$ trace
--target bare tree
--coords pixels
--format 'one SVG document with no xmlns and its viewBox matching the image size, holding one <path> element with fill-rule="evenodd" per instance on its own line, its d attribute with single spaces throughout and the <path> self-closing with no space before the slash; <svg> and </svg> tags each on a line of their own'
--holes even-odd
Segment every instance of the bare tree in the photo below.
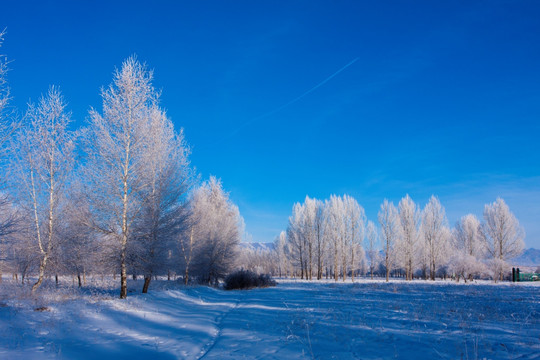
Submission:
<svg viewBox="0 0 540 360">
<path fill-rule="evenodd" d="M 483 216 L 484 220 L 481 233 L 485 241 L 488 253 L 492 259 L 494 271 L 494 279 L 503 279 L 502 264 L 509 259 L 520 255 L 523 250 L 525 233 L 519 222 L 503 199 L 498 198 L 494 203 L 485 205 Z"/>
<path fill-rule="evenodd" d="M 418 230 L 420 219 L 420 211 L 418 210 L 416 205 L 412 200 L 409 195 L 406 195 L 398 204 L 400 222 L 402 235 L 397 245 L 399 253 L 399 259 L 401 264 L 405 268 L 406 274 L 406 280 L 412 280 L 416 260 L 418 251 Z"/>
<path fill-rule="evenodd" d="M 366 252 L 369 264 L 370 276 L 373 280 L 373 273 L 375 264 L 378 258 L 376 249 L 376 245 L 378 242 L 378 235 L 377 230 L 375 225 L 372 221 L 368 221 L 366 229 L 366 246 L 367 252 Z"/>
<path fill-rule="evenodd" d="M 186 194 L 191 185 L 193 174 L 189 166 L 188 155 L 189 149 L 185 143 L 182 132 L 177 134 L 172 123 L 162 111 L 156 107 L 150 111 L 150 124 L 148 145 L 145 154 L 147 156 L 145 174 L 147 178 L 148 187 L 143 195 L 144 201 L 141 216 L 137 219 L 134 231 L 136 240 L 132 244 L 133 256 L 136 260 L 135 267 L 143 272 L 144 278 L 143 293 L 147 292 L 152 276 L 159 271 L 168 271 L 171 266 L 172 255 L 170 251 L 175 248 L 173 242 L 186 225 L 187 213 L 184 206 Z"/>
<path fill-rule="evenodd" d="M 298 202 L 293 205 L 293 210 L 292 214 L 289 218 L 287 230 L 287 241 L 291 250 L 290 257 L 291 255 L 291 260 L 299 266 L 301 279 L 303 279 L 305 275 L 307 277 L 305 264 L 307 256 L 305 236 L 304 225 L 304 206 Z"/>
<path fill-rule="evenodd" d="M 285 231 L 281 231 L 279 237 L 278 235 L 274 241 L 274 249 L 276 260 L 278 264 L 278 272 L 280 278 L 284 274 L 288 275 L 288 256 L 289 252 L 287 240 L 287 236 Z"/>
<path fill-rule="evenodd" d="M 481 234 L 481 225 L 478 219 L 472 214 L 468 214 L 459 220 L 452 231 L 452 240 L 453 252 L 449 263 L 452 270 L 455 273 L 457 282 L 462 277 L 465 282 L 469 279 L 482 273 L 485 266 L 481 263 L 481 259 L 485 256 L 485 245 L 484 240 Z"/>
<path fill-rule="evenodd" d="M 8 61 L 5 55 L 0 54 L 0 118 L 2 121 L 2 125 L 0 135 L 0 142 L 5 143 L 6 139 L 6 135 L 10 133 L 10 126 L 5 126 L 7 125 L 4 121 L 4 112 L 6 108 L 10 98 L 10 90 L 7 84 Z M 0 47 L 3 45 L 4 38 L 6 31 L 2 30 L 0 33 Z"/>
<path fill-rule="evenodd" d="M 329 240 L 328 241 L 330 253 L 329 258 L 333 264 L 333 270 L 334 280 L 338 281 L 340 270 L 340 259 L 341 261 L 341 268 L 343 275 L 343 279 L 345 279 L 346 265 L 347 264 L 344 246 L 345 246 L 346 240 L 345 208 L 342 197 L 338 196 L 332 195 L 325 205 L 325 218 L 326 222 L 325 227 L 326 231 L 325 233 Z"/>
<path fill-rule="evenodd" d="M 350 259 L 351 273 L 351 279 L 354 283 L 355 271 L 364 258 L 364 252 L 362 247 L 362 243 L 364 238 L 365 226 L 366 219 L 364 210 L 355 199 L 348 195 L 344 195 L 343 200 L 345 208 L 344 218 L 346 231 L 347 246 Z M 344 273 L 344 281 L 346 275 Z"/>
<path fill-rule="evenodd" d="M 63 205 L 65 187 L 73 165 L 74 143 L 75 133 L 68 130 L 71 115 L 65 111 L 66 105 L 62 96 L 56 88 L 51 87 L 47 95 L 41 97 L 38 105 L 30 104 L 25 117 L 27 124 L 18 132 L 13 151 L 14 166 L 18 169 L 18 179 L 17 183 L 18 197 L 27 213 L 26 219 L 33 222 L 35 239 L 39 248 L 40 262 L 38 279 L 31 290 L 35 291 L 41 284 L 51 256 L 54 244 L 58 240 L 57 229 L 57 220 Z"/>
<path fill-rule="evenodd" d="M 234 268 L 240 239 L 242 221 L 237 207 L 230 201 L 228 193 L 223 190 L 221 181 L 212 176 L 209 181 L 196 190 L 194 197 L 193 210 L 200 214 L 196 217 L 200 220 L 195 224 L 194 252 L 193 256 L 192 273 L 197 276 L 200 282 L 211 284 L 223 278 Z"/>
<path fill-rule="evenodd" d="M 481 233 L 481 224 L 474 214 L 469 214 L 464 216 L 457 222 L 453 231 L 453 238 L 457 249 L 461 250 L 465 253 L 478 259 L 481 259 L 485 254 L 486 245 Z"/>
<path fill-rule="evenodd" d="M 186 219 L 184 231 L 179 234 L 177 243 L 178 251 L 181 256 L 181 262 L 183 265 L 183 276 L 184 284 L 188 285 L 190 278 L 191 263 L 192 265 L 196 236 L 195 231 L 199 229 L 198 225 L 199 221 L 199 212 L 196 208 L 192 198 L 188 203 L 188 214 Z"/>
<path fill-rule="evenodd" d="M 118 257 L 121 278 L 120 298 L 127 298 L 127 256 L 128 244 L 131 240 L 134 222 L 141 213 L 149 187 L 148 178 L 145 173 L 148 168 L 148 157 L 146 153 L 149 147 L 149 137 L 151 126 L 151 112 L 155 107 L 158 96 L 152 85 L 152 72 L 132 57 L 123 62 L 121 69 L 115 71 L 112 85 L 102 90 L 103 108 L 102 114 L 95 110 L 91 110 L 86 142 L 86 150 L 88 158 L 85 176 L 88 186 L 87 192 L 92 216 L 88 225 L 100 232 L 103 238 L 114 242 L 118 249 Z"/>
<path fill-rule="evenodd" d="M 56 247 L 56 254 L 63 269 L 68 273 L 77 277 L 79 288 L 86 284 L 86 276 L 96 262 L 96 257 L 102 255 L 99 250 L 96 240 L 96 233 L 91 230 L 86 224 L 82 217 L 88 214 L 87 205 L 84 197 L 79 190 L 79 186 L 75 186 L 75 189 L 71 188 L 69 192 L 70 196 L 59 227 L 58 234 L 59 240 Z"/>
<path fill-rule="evenodd" d="M 385 199 L 378 214 L 378 218 L 381 229 L 381 237 L 385 259 L 384 260 L 386 271 L 386 281 L 389 282 L 389 275 L 395 263 L 396 254 L 395 251 L 395 245 L 401 235 L 401 231 L 398 212 L 394 204 Z"/>
<path fill-rule="evenodd" d="M 429 263 L 430 275 L 431 280 L 435 280 L 436 272 L 441 263 L 448 254 L 448 248 L 450 236 L 450 232 L 447 225 L 445 211 L 437 197 L 431 196 L 430 200 L 423 210 L 421 227 L 425 243 L 425 251 L 426 251 Z"/>
<path fill-rule="evenodd" d="M 306 278 L 312 281 L 313 267 L 317 237 L 321 233 L 317 234 L 317 208 L 318 204 L 316 199 L 312 199 L 306 196 L 303 206 L 303 217 L 302 230 L 304 243 L 304 247 L 306 251 L 305 268 Z"/>
<path fill-rule="evenodd" d="M 315 217 L 314 221 L 315 233 L 315 245 L 314 245 L 317 264 L 317 278 L 318 280 L 322 279 L 324 264 L 325 255 L 327 244 L 325 233 L 325 218 L 324 220 L 325 212 L 324 208 L 325 204 L 320 200 L 316 200 L 315 207 Z"/>
<path fill-rule="evenodd" d="M 8 61 L 5 55 L 0 54 L 0 171 L 5 166 L 6 154 L 11 137 L 18 124 L 6 110 L 10 99 L 10 90 L 7 84 Z M 7 260 L 7 240 L 5 237 L 12 232 L 17 221 L 19 219 L 18 214 L 14 209 L 6 191 L 5 192 L 6 179 L 5 177 L 0 180 L 0 283 L 2 280 L 2 271 L 4 264 Z M 0 31 L 0 48 L 4 40 L 5 30 Z M 9 171 L 5 168 L 4 175 Z"/>
</svg>

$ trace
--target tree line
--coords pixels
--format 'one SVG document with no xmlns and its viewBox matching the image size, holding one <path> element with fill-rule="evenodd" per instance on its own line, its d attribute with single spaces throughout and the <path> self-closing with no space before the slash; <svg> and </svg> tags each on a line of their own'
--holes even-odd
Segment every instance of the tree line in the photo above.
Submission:
<svg viewBox="0 0 540 360">
<path fill-rule="evenodd" d="M 432 279 L 449 276 L 466 281 L 473 278 L 490 277 L 496 281 L 502 279 L 509 269 L 508 260 L 521 254 L 524 246 L 524 230 L 503 199 L 497 198 L 495 202 L 485 205 L 482 222 L 472 213 L 462 217 L 453 228 L 449 227 L 444 208 L 437 197 L 432 196 L 422 209 L 407 194 L 397 205 L 385 199 L 381 205 L 377 217 L 378 226 L 366 218 L 364 209 L 349 195 L 333 196 L 323 201 L 306 196 L 304 202 L 294 204 L 287 228 L 275 240 L 271 249 L 264 250 L 246 249 L 246 262 L 251 269 L 270 272 L 279 276 L 294 276 L 309 280 L 327 278 L 344 281 L 349 278 L 353 281 L 358 275 L 384 276 L 387 282 L 393 273 L 408 280 L 415 278 Z"/>
<path fill-rule="evenodd" d="M 159 103 L 159 92 L 153 87 L 153 72 L 134 57 L 127 58 L 114 73 L 111 84 L 101 89 L 102 109 L 91 109 L 86 124 L 78 129 L 73 129 L 72 115 L 60 90 L 53 86 L 35 103 L 29 103 L 24 115 L 17 117 L 9 106 L 10 94 L 6 79 L 8 61 L 3 55 L 0 59 L 0 93 L 2 184 L 0 203 L 0 281 L 2 272 L 9 272 L 23 283 L 32 275 L 38 279 L 33 283 L 32 291 L 38 289 L 46 277 L 70 274 L 77 277 L 80 286 L 85 282 L 87 274 L 120 274 L 120 298 L 126 298 L 128 274 L 144 276 L 143 292 L 147 292 L 152 279 L 158 275 L 181 275 L 186 284 L 193 279 L 205 283 L 215 283 L 229 273 L 235 264 L 243 223 L 238 210 L 222 187 L 221 181 L 213 177 L 202 183 L 189 161 L 190 149 L 184 138 L 183 130 L 178 131 Z"/>
</svg>

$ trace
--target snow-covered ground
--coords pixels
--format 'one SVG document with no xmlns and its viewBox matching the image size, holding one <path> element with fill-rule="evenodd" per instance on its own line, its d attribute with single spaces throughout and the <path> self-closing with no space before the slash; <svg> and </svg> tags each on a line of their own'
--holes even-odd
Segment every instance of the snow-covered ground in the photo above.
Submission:
<svg viewBox="0 0 540 360">
<path fill-rule="evenodd" d="M 116 299 L 117 291 L 89 288 L 83 291 L 66 288 L 55 292 L 45 289 L 39 299 L 5 281 L 0 287 L 0 359 L 64 358 L 69 359 L 176 359 L 385 359 L 389 358 L 408 359 L 540 359 L 540 283 L 466 284 L 416 281 L 411 283 L 362 280 L 356 283 L 308 282 L 282 280 L 277 287 L 244 291 L 226 291 L 204 287 L 183 287 L 174 282 L 165 281 L 153 283 L 149 294 L 130 293 L 127 300 Z M 130 287 L 139 291 L 143 284 L 131 282 Z M 7 292 L 17 296 L 17 300 L 10 299 Z M 45 311 L 35 311 L 40 307 L 46 307 Z"/>
</svg>

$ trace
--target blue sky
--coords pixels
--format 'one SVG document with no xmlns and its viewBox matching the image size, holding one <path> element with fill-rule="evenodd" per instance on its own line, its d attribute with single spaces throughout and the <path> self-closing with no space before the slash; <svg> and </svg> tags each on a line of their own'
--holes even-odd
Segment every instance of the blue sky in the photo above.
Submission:
<svg viewBox="0 0 540 360">
<path fill-rule="evenodd" d="M 355 196 L 373 221 L 384 197 L 396 202 L 407 193 L 423 207 L 431 194 L 438 195 L 446 209 L 451 226 L 460 216 L 471 213 L 481 216 L 484 204 L 503 196 L 526 230 L 526 246 L 540 248 L 540 66 L 540 4 L 536 1 L 369 2 L 353 1 L 192 1 L 119 2 L 93 1 L 4 1 L 0 7 L 0 25 L 8 31 L 2 51 L 12 60 L 9 80 L 15 104 L 22 112 L 28 99 L 36 99 L 53 84 L 61 87 L 77 124 L 84 124 L 90 107 L 101 108 L 99 88 L 111 82 L 113 69 L 133 53 L 155 70 L 155 85 L 162 90 L 162 105 L 177 126 L 185 129 L 186 138 L 193 148 L 191 160 L 205 179 L 211 174 L 220 177 L 239 207 L 254 241 L 271 241 L 285 226 L 293 204 L 307 196 L 322 198 L 345 193 Z"/>
</svg>

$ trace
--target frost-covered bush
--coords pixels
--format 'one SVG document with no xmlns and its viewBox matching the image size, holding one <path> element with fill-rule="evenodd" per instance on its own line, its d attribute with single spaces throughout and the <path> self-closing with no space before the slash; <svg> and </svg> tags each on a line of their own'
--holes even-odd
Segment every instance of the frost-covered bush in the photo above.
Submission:
<svg viewBox="0 0 540 360">
<path fill-rule="evenodd" d="M 225 279 L 224 287 L 226 290 L 243 289 L 248 289 L 260 287 L 264 287 L 275 286 L 277 283 L 272 279 L 270 275 L 266 274 L 261 274 L 259 275 L 251 271 L 247 270 L 239 270 L 228 275 Z"/>
<path fill-rule="evenodd" d="M 478 261 L 475 257 L 462 252 L 458 252 L 458 253 L 451 257 L 449 263 L 449 267 L 456 277 L 458 283 L 461 277 L 466 283 L 468 279 L 479 278 L 487 271 L 485 266 L 482 262 Z"/>
</svg>

